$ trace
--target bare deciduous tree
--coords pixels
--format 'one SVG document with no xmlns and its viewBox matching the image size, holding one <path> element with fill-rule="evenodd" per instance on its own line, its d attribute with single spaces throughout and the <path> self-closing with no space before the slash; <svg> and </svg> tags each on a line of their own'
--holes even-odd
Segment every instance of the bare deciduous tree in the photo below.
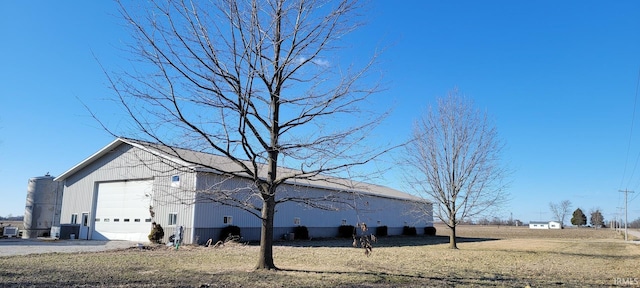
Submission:
<svg viewBox="0 0 640 288">
<path fill-rule="evenodd" d="M 332 1 L 286 1 L 282 0 L 266 1 L 251 0 L 177 1 L 151 1 L 150 6 L 138 7 L 120 3 L 121 13 L 132 29 L 136 43 L 130 47 L 140 64 L 134 71 L 118 75 L 107 73 L 118 99 L 122 103 L 138 134 L 132 136 L 164 146 L 168 152 L 176 151 L 173 147 L 181 147 L 225 156 L 233 162 L 234 169 L 221 171 L 217 166 L 208 167 L 224 176 L 250 178 L 256 191 L 247 196 L 247 189 L 219 190 L 204 199 L 224 202 L 249 211 L 258 217 L 262 222 L 260 249 L 257 269 L 277 269 L 273 261 L 273 224 L 277 204 L 290 200 L 314 206 L 314 200 L 300 195 L 293 197 L 277 197 L 278 187 L 284 183 L 321 178 L 327 175 L 344 176 L 350 167 L 365 164 L 385 151 L 359 145 L 384 116 L 362 110 L 363 102 L 377 89 L 376 85 L 361 85 L 376 57 L 359 69 L 343 69 L 332 57 L 339 40 L 358 26 L 358 3 L 352 0 Z M 174 153 L 180 160 L 200 165 L 207 163 L 196 163 L 178 153 Z M 283 174 L 278 165 L 298 168 Z M 240 197 L 232 197 L 235 192 L 242 193 Z"/>
<path fill-rule="evenodd" d="M 503 145 L 499 140 L 495 127 L 491 125 L 486 114 L 475 108 L 472 101 L 460 95 L 455 89 L 446 97 L 438 99 L 437 107 L 429 109 L 425 115 L 415 123 L 413 130 L 413 141 L 407 145 L 406 157 L 408 181 L 418 192 L 434 201 L 434 214 L 450 228 L 450 248 L 457 249 L 456 238 L 456 227 L 462 219 L 480 214 L 498 206 L 507 200 L 506 186 L 503 181 L 506 173 L 500 162 L 500 155 Z"/>
<path fill-rule="evenodd" d="M 600 209 L 598 208 L 592 208 L 590 212 L 590 221 L 591 225 L 595 228 L 600 228 L 604 226 L 604 218 Z"/>
<path fill-rule="evenodd" d="M 569 215 L 572 203 L 568 200 L 564 200 L 558 203 L 549 202 L 549 206 L 551 211 L 556 220 L 560 221 L 562 225 L 564 225 L 566 217 Z"/>
</svg>

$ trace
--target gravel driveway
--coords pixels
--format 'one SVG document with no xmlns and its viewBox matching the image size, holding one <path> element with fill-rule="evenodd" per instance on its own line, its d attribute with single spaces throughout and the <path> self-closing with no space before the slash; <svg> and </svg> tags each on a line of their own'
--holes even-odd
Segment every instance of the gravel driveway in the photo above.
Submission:
<svg viewBox="0 0 640 288">
<path fill-rule="evenodd" d="M 6 239 L 0 239 L 0 257 L 19 255 L 50 253 L 56 252 L 61 253 L 88 252 L 94 252 L 127 248 L 137 246 L 138 242 L 124 241 L 108 241 L 86 240 L 59 240 L 37 239 L 23 239 L 10 238 Z"/>
</svg>

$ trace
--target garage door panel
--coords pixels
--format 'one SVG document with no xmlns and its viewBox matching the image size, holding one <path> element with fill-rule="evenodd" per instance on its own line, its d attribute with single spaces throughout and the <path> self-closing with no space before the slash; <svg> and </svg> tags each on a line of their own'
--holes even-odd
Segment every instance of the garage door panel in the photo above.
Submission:
<svg viewBox="0 0 640 288">
<path fill-rule="evenodd" d="M 95 228 L 92 235 L 92 239 L 109 240 L 148 241 L 147 236 L 151 228 L 151 221 L 149 213 L 149 207 L 151 202 L 152 180 L 144 181 L 131 181 L 121 182 L 99 183 L 96 207 Z"/>
</svg>

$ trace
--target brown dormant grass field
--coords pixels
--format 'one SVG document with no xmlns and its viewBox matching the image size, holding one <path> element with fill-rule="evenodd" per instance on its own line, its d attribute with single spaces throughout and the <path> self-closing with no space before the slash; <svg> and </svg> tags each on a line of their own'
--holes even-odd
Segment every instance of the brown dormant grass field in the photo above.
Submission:
<svg viewBox="0 0 640 288">
<path fill-rule="evenodd" d="M 366 257 L 361 249 L 352 248 L 350 239 L 279 242 L 274 249 L 276 263 L 281 271 L 253 271 L 258 248 L 254 245 L 230 244 L 220 248 L 208 248 L 200 246 L 184 246 L 177 250 L 164 247 L 147 247 L 95 253 L 62 254 L 58 253 L 23 256 L 0 257 L 0 287 L 278 287 L 490 287 L 494 286 L 513 287 L 584 287 L 640 285 L 640 245 L 624 242 L 619 234 L 607 229 L 532 230 L 520 227 L 462 226 L 457 230 L 460 237 L 459 250 L 447 249 L 447 229 L 438 225 L 438 237 L 383 237 L 375 244 L 372 256 Z"/>
</svg>

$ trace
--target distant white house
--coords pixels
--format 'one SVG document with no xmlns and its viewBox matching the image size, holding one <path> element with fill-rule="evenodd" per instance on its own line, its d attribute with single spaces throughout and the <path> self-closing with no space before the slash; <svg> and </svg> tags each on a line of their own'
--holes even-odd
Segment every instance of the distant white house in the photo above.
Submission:
<svg viewBox="0 0 640 288">
<path fill-rule="evenodd" d="M 529 224 L 529 228 L 532 229 L 562 229 L 562 225 L 560 222 L 554 221 L 543 222 L 541 221 L 530 221 Z"/>
<path fill-rule="evenodd" d="M 563 228 L 562 223 L 555 221 L 549 221 L 549 229 L 561 229 Z"/>
</svg>

